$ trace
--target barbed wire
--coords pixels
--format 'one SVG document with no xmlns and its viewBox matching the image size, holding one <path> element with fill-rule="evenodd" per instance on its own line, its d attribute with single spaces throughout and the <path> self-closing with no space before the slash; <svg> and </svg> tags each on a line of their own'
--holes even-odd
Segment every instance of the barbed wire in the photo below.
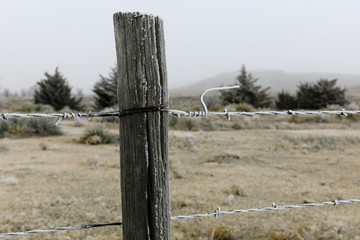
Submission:
<svg viewBox="0 0 360 240">
<path fill-rule="evenodd" d="M 215 212 L 205 213 L 196 214 L 180 216 L 175 216 L 170 219 L 174 220 L 185 219 L 190 219 L 204 217 L 208 217 L 213 216 L 217 217 L 220 215 L 230 214 L 243 213 L 259 212 L 270 211 L 274 211 L 297 208 L 300 208 L 315 207 L 332 205 L 347 204 L 359 202 L 360 202 L 360 199 L 350 199 L 346 200 L 337 200 L 325 202 L 309 203 L 294 205 L 285 205 L 281 206 L 274 203 L 272 203 L 272 207 L 257 208 L 249 209 L 240 209 L 225 211 L 220 210 L 219 206 Z"/>
<path fill-rule="evenodd" d="M 295 111 L 291 110 L 283 111 L 268 111 L 246 112 L 229 112 L 226 110 L 222 112 L 188 111 L 177 110 L 169 109 L 161 109 L 158 111 L 167 112 L 171 115 L 179 117 L 202 117 L 223 116 L 227 117 L 229 121 L 231 116 L 254 116 L 258 115 L 262 116 L 269 115 L 283 115 L 281 116 L 290 115 L 324 115 L 328 114 L 333 115 L 341 115 L 346 116 L 349 114 L 360 114 L 360 110 L 345 110 L 315 111 Z M 5 120 L 13 118 L 56 118 L 58 119 L 55 124 L 58 125 L 62 119 L 86 118 L 90 119 L 97 117 L 120 117 L 120 111 L 110 111 L 108 112 L 99 112 L 77 113 L 0 113 L 1 118 Z"/>
<path fill-rule="evenodd" d="M 119 111 L 96 112 L 94 112 L 88 111 L 90 112 L 86 113 L 36 113 L 0 113 L 1 118 L 5 120 L 13 118 L 56 118 L 58 119 L 55 125 L 59 124 L 61 120 L 66 119 L 83 118 L 87 118 L 90 120 L 95 117 L 118 117 L 119 115 Z"/>
<path fill-rule="evenodd" d="M 244 116 L 267 115 L 320 115 L 330 114 L 335 115 L 342 115 L 346 116 L 349 114 L 360 114 L 360 110 L 348 110 L 348 111 L 344 109 L 342 110 L 320 111 L 295 111 L 291 110 L 283 111 L 268 111 L 246 112 L 229 112 L 226 110 L 223 112 L 209 112 L 199 111 L 190 112 L 192 111 L 187 112 L 179 110 L 169 110 L 169 113 L 176 116 L 181 117 L 181 116 L 190 117 L 204 117 L 219 116 L 223 116 L 228 117 L 229 121 L 231 116 Z"/>
<path fill-rule="evenodd" d="M 0 238 L 17 236 L 21 236 L 38 233 L 46 233 L 58 231 L 75 230 L 88 229 L 100 227 L 111 226 L 119 226 L 123 224 L 120 222 L 113 222 L 115 223 L 101 224 L 85 224 L 72 226 L 64 227 L 57 227 L 48 229 L 36 230 L 31 230 L 20 232 L 0 233 Z"/>
<path fill-rule="evenodd" d="M 268 211 L 276 211 L 288 209 L 314 207 L 327 206 L 331 205 L 336 206 L 342 204 L 348 204 L 360 202 L 360 199 L 349 199 L 347 200 L 338 200 L 323 202 L 309 203 L 293 205 L 277 205 L 273 202 L 271 207 L 256 208 L 246 209 L 239 209 L 223 211 L 218 207 L 215 212 L 203 213 L 187 215 L 180 215 L 171 217 L 171 220 L 191 219 L 203 217 L 209 217 L 214 216 L 217 218 L 221 215 L 233 214 L 242 213 L 263 212 Z M 16 236 L 20 236 L 38 233 L 46 233 L 58 231 L 75 230 L 87 229 L 100 227 L 111 226 L 119 226 L 123 224 L 120 222 L 113 222 L 115 223 L 101 224 L 85 224 L 66 227 L 57 227 L 48 229 L 36 230 L 31 230 L 20 232 L 0 233 L 0 238 Z"/>
<path fill-rule="evenodd" d="M 171 115 L 179 117 L 183 116 L 188 117 L 196 117 L 219 116 L 225 116 L 229 121 L 232 116 L 244 116 L 267 115 L 320 115 L 325 114 L 342 115 L 346 116 L 349 114 L 360 114 L 360 110 L 350 110 L 341 109 L 343 110 L 321 111 L 296 111 L 292 110 L 280 111 L 275 111 L 237 112 L 228 112 L 226 108 L 224 112 L 209 112 L 207 107 L 204 101 L 204 97 L 206 93 L 210 91 L 221 90 L 226 90 L 231 89 L 240 88 L 239 84 L 234 86 L 218 87 L 206 89 L 201 95 L 200 98 L 201 105 L 203 106 L 204 111 L 184 111 L 180 110 L 168 109 L 166 105 L 147 107 L 132 109 L 128 109 L 120 111 L 96 112 L 80 113 L 0 113 L 1 118 L 5 120 L 12 118 L 56 118 L 58 119 L 55 125 L 58 125 L 62 119 L 87 118 L 90 120 L 95 117 L 121 117 L 121 116 L 139 113 L 152 112 L 156 111 L 163 112 L 167 112 Z"/>
</svg>

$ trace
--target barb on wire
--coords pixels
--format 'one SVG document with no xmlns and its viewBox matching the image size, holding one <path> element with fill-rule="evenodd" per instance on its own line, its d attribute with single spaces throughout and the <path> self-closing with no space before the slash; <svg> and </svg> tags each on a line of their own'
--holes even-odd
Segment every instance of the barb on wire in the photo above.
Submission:
<svg viewBox="0 0 360 240">
<path fill-rule="evenodd" d="M 241 87 L 238 85 L 234 85 L 236 86 L 219 87 L 206 89 L 202 94 L 200 98 L 200 101 L 204 109 L 205 115 L 206 116 L 207 116 L 208 110 L 206 105 L 203 99 L 206 93 L 210 91 L 219 90 L 223 90 L 239 88 Z"/>
<path fill-rule="evenodd" d="M 310 203 L 294 205 L 285 205 L 281 206 L 274 203 L 272 203 L 272 207 L 257 208 L 249 209 L 239 209 L 227 211 L 221 211 L 219 207 L 215 212 L 205 213 L 196 214 L 179 216 L 175 216 L 171 217 L 171 220 L 190 219 L 204 217 L 215 216 L 216 218 L 220 215 L 230 214 L 243 213 L 259 212 L 270 211 L 277 210 L 275 211 L 281 210 L 297 208 L 315 207 L 332 205 L 347 204 L 353 203 L 360 202 L 360 199 L 349 199 L 347 200 L 336 200 L 328 202 L 324 202 Z"/>
<path fill-rule="evenodd" d="M 48 229 L 38 230 L 32 230 L 21 232 L 20 232 L 0 233 L 0 238 L 16 236 L 20 236 L 32 234 L 37 233 L 45 233 L 59 231 L 74 230 L 87 229 L 100 227 L 111 226 L 119 226 L 123 224 L 120 222 L 113 222 L 115 223 L 101 224 L 85 224 L 72 226 L 64 227 L 57 227 Z"/>
</svg>

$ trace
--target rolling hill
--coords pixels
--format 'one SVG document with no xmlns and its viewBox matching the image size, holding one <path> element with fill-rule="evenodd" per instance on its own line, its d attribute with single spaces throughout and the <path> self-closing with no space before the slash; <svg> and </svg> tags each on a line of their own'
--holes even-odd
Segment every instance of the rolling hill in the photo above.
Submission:
<svg viewBox="0 0 360 240">
<path fill-rule="evenodd" d="M 258 79 L 257 83 L 263 87 L 271 87 L 270 92 L 271 94 L 275 94 L 283 89 L 295 93 L 297 85 L 301 82 L 315 82 L 321 78 L 330 79 L 338 79 L 338 85 L 346 88 L 350 90 L 355 87 L 360 88 L 360 75 L 355 75 L 336 73 L 289 73 L 279 70 L 257 70 L 251 71 L 251 70 L 247 73 L 251 73 L 253 77 Z M 170 89 L 170 96 L 199 96 L 205 89 L 213 87 L 222 86 L 234 85 L 236 81 L 236 78 L 239 74 L 238 70 L 233 72 L 227 72 L 221 73 L 213 77 L 208 78 L 182 88 Z"/>
</svg>

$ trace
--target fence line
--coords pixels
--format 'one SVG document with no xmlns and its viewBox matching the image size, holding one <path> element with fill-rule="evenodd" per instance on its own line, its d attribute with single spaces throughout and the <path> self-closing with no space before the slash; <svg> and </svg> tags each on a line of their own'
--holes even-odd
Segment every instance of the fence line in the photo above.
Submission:
<svg viewBox="0 0 360 240">
<path fill-rule="evenodd" d="M 53 118 L 57 119 L 55 124 L 57 125 L 64 119 L 87 118 L 90 120 L 95 117 L 120 117 L 126 115 L 133 114 L 156 111 L 167 112 L 171 115 L 179 117 L 201 117 L 224 116 L 229 120 L 233 116 L 255 116 L 280 115 L 284 116 L 289 115 L 326 115 L 326 114 L 347 116 L 349 114 L 360 114 L 360 110 L 344 110 L 346 109 L 327 111 L 295 111 L 291 110 L 283 111 L 268 111 L 246 112 L 228 112 L 225 108 L 225 112 L 209 112 L 203 100 L 203 98 L 206 92 L 214 90 L 221 90 L 225 89 L 238 88 L 238 86 L 231 86 L 229 87 L 213 88 L 205 90 L 200 99 L 202 106 L 203 104 L 204 111 L 186 111 L 170 109 L 167 109 L 167 106 L 140 108 L 121 111 L 96 112 L 80 113 L 0 113 L 0 118 L 5 120 L 13 118 Z M 268 207 L 247 209 L 239 209 L 224 211 L 222 211 L 219 206 L 215 212 L 191 214 L 192 215 L 184 215 L 174 216 L 169 219 L 173 220 L 190 219 L 205 217 L 215 216 L 216 218 L 220 215 L 270 211 L 276 211 L 288 209 L 325 206 L 334 205 L 355 203 L 360 202 L 360 199 L 349 199 L 347 200 L 337 200 L 325 202 L 310 203 L 294 205 L 286 205 L 280 206 L 273 203 L 272 207 Z M 20 232 L 0 233 L 0 238 L 25 235 L 37 233 L 43 233 L 68 230 L 77 230 L 86 229 L 109 226 L 118 226 L 123 224 L 120 222 L 114 222 L 116 223 L 100 224 L 86 224 L 64 227 L 58 227 L 40 230 L 31 230 Z"/>
<path fill-rule="evenodd" d="M 328 206 L 330 205 L 337 206 L 341 204 L 347 204 L 356 203 L 360 202 L 360 199 L 349 199 L 347 200 L 337 200 L 325 202 L 308 203 L 304 204 L 290 205 L 277 205 L 273 202 L 271 207 L 256 208 L 246 209 L 239 209 L 222 211 L 219 206 L 214 212 L 193 214 L 189 215 L 180 215 L 171 217 L 171 220 L 191 219 L 203 217 L 208 217 L 215 216 L 217 219 L 219 215 L 224 215 L 242 213 L 262 212 L 269 211 L 276 211 L 288 209 L 313 207 Z M 45 233 L 58 231 L 75 230 L 88 229 L 100 227 L 111 226 L 119 226 L 123 224 L 120 222 L 113 222 L 115 223 L 101 224 L 85 224 L 66 227 L 57 227 L 48 229 L 38 230 L 31 230 L 20 232 L 0 233 L 0 238 L 26 235 L 38 233 Z"/>
<path fill-rule="evenodd" d="M 87 118 L 90 120 L 95 117 L 120 117 L 126 115 L 148 112 L 156 111 L 167 112 L 171 115 L 179 117 L 183 116 L 188 117 L 196 117 L 219 116 L 225 116 L 229 121 L 231 116 L 253 116 L 258 115 L 262 116 L 267 115 L 323 115 L 327 114 L 348 116 L 346 115 L 351 114 L 360 114 L 360 110 L 349 110 L 341 109 L 343 110 L 321 111 L 296 111 L 292 110 L 280 111 L 275 111 L 237 112 L 228 112 L 226 108 L 224 112 L 209 112 L 207 107 L 203 99 L 206 93 L 210 91 L 219 90 L 225 90 L 238 88 L 241 86 L 235 85 L 234 86 L 220 87 L 206 89 L 201 95 L 200 98 L 201 105 L 203 106 L 204 111 L 186 111 L 171 109 L 167 109 L 167 106 L 165 105 L 150 107 L 135 109 L 131 109 L 119 111 L 98 112 L 78 113 L 0 113 L 1 118 L 5 120 L 12 118 L 56 118 L 58 119 L 55 125 L 58 125 L 62 119 Z"/>
</svg>

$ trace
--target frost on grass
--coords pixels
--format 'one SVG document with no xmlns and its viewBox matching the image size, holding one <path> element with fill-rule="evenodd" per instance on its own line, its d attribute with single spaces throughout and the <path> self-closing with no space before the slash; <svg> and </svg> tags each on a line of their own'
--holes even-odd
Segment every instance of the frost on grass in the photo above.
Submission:
<svg viewBox="0 0 360 240">
<path fill-rule="evenodd" d="M 304 149 L 309 150 L 314 152 L 322 150 L 335 150 L 344 151 L 348 147 L 352 145 L 360 143 L 360 137 L 356 136 L 340 136 L 318 135 L 307 135 L 303 136 L 284 135 L 282 143 L 283 145 L 285 144 L 288 148 L 290 143 L 294 149 Z"/>
<path fill-rule="evenodd" d="M 10 176 L 6 177 L 1 177 L 0 179 L 0 183 L 7 184 L 5 185 L 12 186 L 16 186 L 18 183 L 19 182 L 18 179 L 13 176 Z"/>
</svg>

